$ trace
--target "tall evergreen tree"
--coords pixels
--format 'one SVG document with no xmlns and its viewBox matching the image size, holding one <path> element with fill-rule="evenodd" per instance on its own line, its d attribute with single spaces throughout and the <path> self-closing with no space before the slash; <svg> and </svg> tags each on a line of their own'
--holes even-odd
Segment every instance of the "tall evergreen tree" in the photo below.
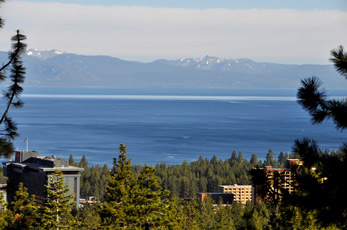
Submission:
<svg viewBox="0 0 347 230">
<path fill-rule="evenodd" d="M 7 225 L 6 229 L 14 229 L 12 230 L 21 229 L 34 229 L 36 221 L 37 215 L 38 206 L 36 205 L 34 196 L 29 196 L 28 191 L 27 193 L 27 188 L 23 187 L 23 183 L 20 183 L 18 189 L 15 196 L 8 209 L 9 211 L 7 214 Z"/>
<path fill-rule="evenodd" d="M 46 186 L 46 193 L 45 202 L 42 208 L 42 216 L 41 220 L 40 227 L 46 229 L 51 229 L 68 228 L 75 224 L 71 216 L 71 212 L 74 207 L 73 194 L 67 195 L 69 190 L 68 185 L 65 184 L 63 174 L 61 170 L 56 170 L 55 172 L 48 176 L 48 183 Z"/>
<path fill-rule="evenodd" d="M 256 154 L 254 152 L 251 157 L 250 162 L 253 166 L 254 165 L 258 164 L 258 159 Z"/>
<path fill-rule="evenodd" d="M 70 154 L 69 161 L 69 165 L 74 166 L 75 164 L 75 162 L 72 154 Z"/>
<path fill-rule="evenodd" d="M 265 166 L 273 166 L 274 164 L 274 154 L 272 150 L 270 149 L 267 154 L 266 157 L 265 163 L 264 161 Z"/>
<path fill-rule="evenodd" d="M 27 45 L 22 42 L 26 39 L 25 35 L 21 34 L 18 29 L 16 33 L 12 38 L 12 47 L 9 53 L 9 58 L 3 66 L 0 66 L 0 81 L 5 81 L 8 77 L 11 81 L 11 85 L 4 92 L 4 97 L 6 101 L 2 114 L 0 118 L 0 125 L 1 129 L 0 136 L 0 157 L 5 156 L 9 158 L 12 156 L 14 150 L 12 141 L 18 136 L 16 124 L 12 120 L 8 115 L 10 107 L 19 108 L 23 106 L 23 103 L 20 99 L 20 95 L 23 90 L 20 84 L 24 83 L 25 76 L 25 69 L 22 62 L 21 56 L 24 52 L 25 54 L 26 46 Z M 0 28 L 2 28 L 4 21 L 0 15 Z M 6 76 L 5 71 L 10 72 L 10 76 Z M 3 2 L 5 0 L 0 0 L 0 7 Z"/>
<path fill-rule="evenodd" d="M 325 154 L 318 147 L 317 143 L 313 140 L 307 139 L 296 140 L 294 148 L 294 152 L 299 154 L 304 163 L 297 180 L 299 184 L 299 190 L 296 195 L 293 203 L 300 206 L 307 210 L 318 210 L 319 220 L 326 224 L 334 224 L 345 227 L 347 226 L 347 198 L 345 195 L 347 192 L 346 186 L 347 182 L 346 172 L 347 164 L 347 142 L 342 145 L 338 155 Z M 337 129 L 342 131 L 347 128 L 347 99 L 329 99 L 324 91 L 320 89 L 321 83 L 315 76 L 307 79 L 302 80 L 302 86 L 298 91 L 297 95 L 299 104 L 310 114 L 313 124 L 318 124 L 330 118 L 334 122 Z M 334 64 L 338 72 L 347 77 L 347 54 L 341 46 L 331 51 L 332 58 L 330 59 Z"/>
<path fill-rule="evenodd" d="M 131 169 L 131 159 L 128 160 L 126 155 L 126 146 L 122 143 L 119 148 L 120 151 L 118 159 L 114 158 L 113 165 L 114 165 L 114 169 L 109 180 L 109 184 L 106 188 L 105 200 L 104 205 L 102 212 L 102 216 L 105 226 L 112 228 L 127 228 L 128 223 L 128 219 L 130 211 L 129 210 L 133 203 L 133 196 L 132 192 L 134 187 L 135 182 L 134 175 Z"/>
<path fill-rule="evenodd" d="M 237 162 L 240 163 L 243 161 L 243 155 L 241 151 L 240 151 L 238 155 L 238 157 Z"/>
<path fill-rule="evenodd" d="M 86 168 L 84 169 L 88 168 L 88 162 L 85 156 L 86 155 L 83 155 L 80 161 L 79 166 L 79 167 Z"/>
<path fill-rule="evenodd" d="M 92 230 L 101 229 L 101 219 L 99 214 L 100 212 L 100 208 L 101 208 L 99 204 L 86 204 L 86 205 L 78 209 L 77 212 L 76 216 L 77 220 L 81 223 L 80 225 L 81 229 L 85 229 Z"/>
<path fill-rule="evenodd" d="M 285 157 L 283 153 L 284 152 L 280 152 L 279 156 L 278 157 L 278 162 L 281 166 L 282 164 L 283 163 L 285 162 Z"/>
<path fill-rule="evenodd" d="M 173 220 L 169 210 L 170 203 L 168 199 L 169 191 L 162 189 L 158 182 L 158 177 L 155 176 L 155 169 L 151 166 L 145 166 L 145 167 L 139 176 L 136 185 L 134 189 L 134 204 L 132 207 L 132 213 L 134 213 L 132 221 L 133 225 L 141 229 L 147 229 L 168 227 L 172 225 Z"/>
<path fill-rule="evenodd" d="M 213 229 L 216 223 L 215 222 L 215 211 L 213 206 L 213 202 L 212 198 L 208 196 L 203 200 L 205 201 L 200 204 L 200 229 Z"/>
<path fill-rule="evenodd" d="M 232 165 L 236 163 L 238 158 L 238 155 L 236 151 L 234 150 L 232 153 L 231 159 L 231 163 Z"/>
</svg>

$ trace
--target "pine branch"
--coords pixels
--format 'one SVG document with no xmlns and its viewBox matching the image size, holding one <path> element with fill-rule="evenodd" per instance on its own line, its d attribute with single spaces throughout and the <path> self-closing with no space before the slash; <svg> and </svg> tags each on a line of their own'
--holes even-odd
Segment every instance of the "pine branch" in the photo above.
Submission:
<svg viewBox="0 0 347 230">
<path fill-rule="evenodd" d="M 15 50 L 11 56 L 12 67 L 13 67 L 12 71 L 11 80 L 13 83 L 8 89 L 8 90 L 4 95 L 8 100 L 6 109 L 2 116 L 0 120 L 0 124 L 2 124 L 7 116 L 9 110 L 11 105 L 13 105 L 13 102 L 14 98 L 19 96 L 23 89 L 20 85 L 20 84 L 24 82 L 24 79 L 25 69 L 22 64 L 20 60 L 20 54 L 22 54 L 25 50 L 26 46 L 27 45 L 21 42 L 27 38 L 24 35 L 20 34 L 19 30 L 17 30 L 17 34 L 12 38 L 13 43 L 14 42 L 11 47 Z M 15 108 L 16 106 L 20 106 L 23 104 L 19 102 L 18 101 L 14 103 Z"/>
<path fill-rule="evenodd" d="M 332 58 L 329 60 L 333 62 L 337 71 L 347 79 L 347 52 L 344 52 L 344 50 L 343 46 L 340 46 L 336 49 L 331 50 L 331 54 Z"/>
</svg>

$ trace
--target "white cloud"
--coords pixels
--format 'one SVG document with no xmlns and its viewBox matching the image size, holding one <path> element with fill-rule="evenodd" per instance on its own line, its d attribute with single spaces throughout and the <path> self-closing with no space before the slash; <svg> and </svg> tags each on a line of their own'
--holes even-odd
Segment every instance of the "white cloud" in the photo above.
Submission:
<svg viewBox="0 0 347 230">
<path fill-rule="evenodd" d="M 10 36 L 18 27 L 27 35 L 29 47 L 43 49 L 59 49 L 80 54 L 108 55 L 128 59 L 142 59 L 192 57 L 199 57 L 208 54 L 228 58 L 238 58 L 243 57 L 276 62 L 290 62 L 294 63 L 307 62 L 313 63 L 328 60 L 330 50 L 341 44 L 347 46 L 347 12 L 332 10 L 323 10 L 301 11 L 283 9 L 279 10 L 268 10 L 252 9 L 248 10 L 210 9 L 205 10 L 162 8 L 114 6 L 110 7 L 98 6 L 85 6 L 69 4 L 51 3 L 7 2 L 0 8 L 2 17 L 6 19 L 6 25 L 1 31 L 0 50 L 7 50 L 9 45 L 5 38 Z"/>
</svg>

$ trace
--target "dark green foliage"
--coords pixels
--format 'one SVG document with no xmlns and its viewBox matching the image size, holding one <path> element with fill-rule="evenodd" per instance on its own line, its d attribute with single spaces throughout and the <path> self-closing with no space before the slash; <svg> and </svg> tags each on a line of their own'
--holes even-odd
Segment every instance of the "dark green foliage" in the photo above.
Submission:
<svg viewBox="0 0 347 230">
<path fill-rule="evenodd" d="M 121 143 L 120 152 L 118 159 L 114 159 L 114 167 L 106 189 L 105 200 L 101 214 L 103 224 L 103 228 L 116 229 L 135 229 L 170 228 L 174 229 L 175 223 L 177 224 L 177 218 L 173 215 L 181 212 L 175 202 L 168 199 L 169 191 L 162 189 L 158 182 L 158 178 L 155 174 L 155 169 L 151 166 L 144 166 L 136 180 L 132 171 L 131 160 L 126 158 L 126 146 Z"/>
<path fill-rule="evenodd" d="M 12 47 L 9 53 L 9 61 L 0 68 L 0 81 L 3 81 L 8 78 L 10 79 L 11 83 L 8 88 L 4 92 L 4 97 L 6 101 L 0 120 L 1 131 L 0 134 L 2 136 L 0 139 L 0 156 L 4 156 L 8 158 L 12 157 L 13 151 L 13 145 L 12 140 L 19 136 L 16 125 L 8 115 L 9 113 L 10 107 L 19 108 L 23 106 L 23 103 L 20 99 L 20 95 L 24 89 L 20 86 L 24 83 L 25 75 L 25 69 L 21 60 L 21 55 L 25 53 L 26 45 L 22 42 L 26 39 L 25 35 L 21 34 L 18 29 L 16 35 L 12 37 Z M 2 26 L 3 21 L 0 17 L 0 26 Z M 9 76 L 6 76 L 5 71 L 10 72 Z"/>
<path fill-rule="evenodd" d="M 322 84 L 317 77 L 313 77 L 302 80 L 302 87 L 298 91 L 297 95 L 298 99 L 298 103 L 301 104 L 304 109 L 308 111 L 314 124 L 318 124 L 328 119 L 332 119 L 338 129 L 342 130 L 347 128 L 347 100 L 341 99 L 329 99 L 324 91 L 320 89 Z M 330 60 L 334 63 L 336 68 L 341 74 L 347 78 L 347 55 L 344 51 L 342 46 L 338 47 L 340 48 L 331 51 L 332 57 Z"/>
<path fill-rule="evenodd" d="M 98 165 L 90 167 L 84 168 L 85 170 L 81 175 L 81 188 L 80 193 L 82 197 L 87 197 L 94 196 L 97 200 L 104 201 L 104 197 L 106 189 L 107 182 L 109 175 L 109 169 L 107 165 L 105 164 L 102 168 Z"/>
<path fill-rule="evenodd" d="M 311 140 L 305 139 L 301 141 L 297 140 L 294 150 L 301 154 L 305 166 L 301 170 L 297 180 L 299 184 L 299 189 L 292 203 L 307 210 L 318 210 L 317 214 L 320 220 L 328 224 L 333 223 L 339 226 L 343 226 L 347 224 L 347 199 L 345 195 L 347 191 L 345 184 L 347 183 L 346 173 L 347 163 L 347 146 L 344 146 L 339 152 L 339 154 L 325 154 L 321 151 L 319 149 L 316 143 Z"/>
<path fill-rule="evenodd" d="M 299 188 L 291 203 L 299 207 L 303 208 L 304 211 L 317 212 L 318 219 L 325 225 L 335 224 L 338 226 L 347 226 L 347 199 L 345 195 L 347 192 L 346 182 L 347 183 L 346 175 L 347 161 L 347 143 L 344 143 L 339 151 L 329 154 L 329 151 L 323 151 L 319 149 L 318 145 L 314 140 L 306 139 L 295 141 L 294 152 L 300 156 L 304 163 L 297 178 Z M 322 123 L 325 120 L 332 119 L 335 124 L 337 129 L 342 131 L 347 128 L 347 100 L 328 99 L 325 92 L 320 89 L 321 83 L 315 76 L 302 81 L 302 86 L 297 93 L 298 101 L 310 114 L 314 124 Z M 339 48 L 331 51 L 332 56 L 331 60 L 339 73 L 346 77 L 347 75 L 347 64 L 346 66 L 347 55 L 344 51 L 342 45 Z"/>
<path fill-rule="evenodd" d="M 74 166 L 75 166 L 75 162 L 72 154 L 70 154 L 69 161 L 69 165 Z"/>
<path fill-rule="evenodd" d="M 26 188 L 25 188 L 21 182 L 15 196 L 8 208 L 7 216 L 5 217 L 7 224 L 6 229 L 14 229 L 12 230 L 21 229 L 34 229 L 34 225 L 36 224 L 36 219 L 38 216 L 37 209 L 38 211 L 38 206 L 36 205 L 34 196 L 29 196 Z"/>
<path fill-rule="evenodd" d="M 4 168 L 0 167 L 0 184 L 6 184 L 6 179 L 3 175 L 3 169 Z"/>
<path fill-rule="evenodd" d="M 298 230 L 305 229 L 311 229 L 330 230 L 334 230 L 341 229 L 332 224 L 325 226 L 321 225 L 319 218 L 316 211 L 310 211 L 304 210 L 297 206 L 287 205 L 281 205 L 277 216 L 272 216 L 271 221 L 268 226 L 269 229 L 294 229 Z"/>
<path fill-rule="evenodd" d="M 7 220 L 6 220 L 9 213 L 8 209 L 7 211 L 6 208 L 7 204 L 5 202 L 4 198 L 3 193 L 0 193 L 0 230 L 1 230 L 6 228 L 8 224 Z"/>
<path fill-rule="evenodd" d="M 331 54 L 332 58 L 330 59 L 334 64 L 336 68 L 339 73 L 347 78 L 347 54 L 344 50 L 343 46 L 339 46 L 337 49 L 333 49 L 331 52 Z"/>
<path fill-rule="evenodd" d="M 70 162 L 74 165 L 79 165 L 77 166 L 82 167 L 86 170 L 81 174 L 81 188 L 80 193 L 82 197 L 86 197 L 87 198 L 92 196 L 96 198 L 96 200 L 103 202 L 106 189 L 107 181 L 110 173 L 107 164 L 104 164 L 103 168 L 98 165 L 90 167 L 88 167 L 88 162 L 85 156 L 83 155 L 81 159 L 79 164 L 73 163 L 74 161 L 72 154 L 69 159 Z"/>
<path fill-rule="evenodd" d="M 90 205 L 86 205 L 83 207 L 78 209 L 76 216 L 76 219 L 79 223 L 79 228 L 81 229 L 85 229 L 92 230 L 101 229 L 101 218 L 99 214 L 101 212 L 101 208 L 99 204 L 88 204 Z"/>
<path fill-rule="evenodd" d="M 44 206 L 43 206 L 41 211 L 42 213 L 41 219 L 40 228 L 49 229 L 67 228 L 74 225 L 74 219 L 71 215 L 71 212 L 75 204 L 71 201 L 73 200 L 73 195 L 66 195 L 69 190 L 68 186 L 65 184 L 62 172 L 58 170 L 49 175 L 48 182 L 46 186 L 46 194 Z"/>
<path fill-rule="evenodd" d="M 251 157 L 250 162 L 252 165 L 257 165 L 258 163 L 258 159 L 256 154 L 254 152 Z"/>
<path fill-rule="evenodd" d="M 157 228 L 163 226 L 168 227 L 172 225 L 172 215 L 170 215 L 170 209 L 167 208 L 171 205 L 168 199 L 169 194 L 169 190 L 163 190 L 159 184 L 158 179 L 155 175 L 155 169 L 151 166 L 145 166 L 144 170 L 141 172 L 133 189 L 133 204 L 131 210 L 132 215 L 130 220 L 135 227 L 141 229 L 148 229 Z"/>
<path fill-rule="evenodd" d="M 131 169 L 131 159 L 128 160 L 126 154 L 126 145 L 121 144 L 119 148 L 120 152 L 118 159 L 115 158 L 113 163 L 114 169 L 109 180 L 106 190 L 104 206 L 102 212 L 103 223 L 108 227 L 113 228 L 119 228 L 128 226 L 130 215 L 130 210 L 133 204 L 133 198 L 132 193 L 135 185 L 135 181 L 133 173 Z"/>
<path fill-rule="evenodd" d="M 277 165 L 277 163 L 274 159 L 274 154 L 272 150 L 270 149 L 267 154 L 264 163 L 265 166 L 271 166 L 276 167 Z"/>
<path fill-rule="evenodd" d="M 165 189 L 168 189 L 171 193 L 171 197 L 192 198 L 196 198 L 198 192 L 216 192 L 218 185 L 243 184 L 251 184 L 251 178 L 248 172 L 249 172 L 253 166 L 259 165 L 256 154 L 253 154 L 251 159 L 253 159 L 252 163 L 243 158 L 241 151 L 238 155 L 235 150 L 230 158 L 223 161 L 214 156 L 210 160 L 200 157 L 198 161 L 194 161 L 189 164 L 185 162 L 180 165 L 171 165 L 167 166 L 164 162 L 156 165 L 156 175 L 159 177 L 161 186 Z M 274 161 L 276 165 L 278 163 Z"/>
<path fill-rule="evenodd" d="M 80 167 L 84 168 L 88 168 L 88 162 L 85 156 L 86 155 L 83 155 L 80 161 L 79 166 Z"/>
<path fill-rule="evenodd" d="M 285 154 L 284 156 L 283 152 L 279 152 L 281 153 L 278 155 L 278 164 L 281 166 L 279 167 L 283 167 L 286 159 L 285 158 Z"/>
<path fill-rule="evenodd" d="M 21 55 L 25 53 L 26 44 L 22 42 L 26 39 L 25 35 L 21 34 L 19 30 L 17 30 L 16 35 L 13 36 L 11 40 L 12 41 L 11 50 L 8 56 L 8 60 L 4 65 L 0 67 L 0 81 L 3 81 L 9 78 L 11 82 L 8 88 L 4 92 L 4 97 L 6 101 L 0 120 L 0 128 L 1 126 L 0 139 L 0 157 L 3 156 L 10 158 L 12 155 L 14 150 L 12 141 L 18 136 L 16 124 L 12 120 L 8 115 L 11 106 L 15 108 L 19 108 L 23 106 L 23 103 L 20 99 L 20 95 L 23 90 L 20 84 L 24 83 L 25 73 L 25 69 L 21 60 Z M 2 28 L 4 21 L 0 15 L 0 28 Z M 0 5 L 5 1 L 0 1 Z M 9 71 L 9 76 L 6 75 Z"/>
<path fill-rule="evenodd" d="M 232 163 L 232 164 L 236 163 L 237 159 L 237 152 L 234 150 L 232 153 L 231 159 Z"/>
<path fill-rule="evenodd" d="M 198 192 L 216 192 L 218 185 L 237 184 L 251 184 L 251 179 L 249 172 L 253 167 L 262 165 L 258 162 L 256 154 L 252 154 L 251 161 L 249 163 L 246 159 L 242 158 L 242 153 L 223 161 L 219 159 L 215 156 L 210 160 L 200 157 L 199 160 L 191 163 L 184 162 L 180 165 L 167 165 L 163 162 L 155 166 L 156 171 L 155 173 L 159 178 L 159 183 L 162 188 L 171 191 L 170 197 L 191 198 L 196 198 Z M 105 189 L 109 172 L 107 165 L 105 164 L 103 168 L 97 165 L 90 168 L 86 168 L 81 177 L 81 196 L 94 196 L 102 201 L 105 193 Z M 136 179 L 145 166 L 136 165 L 131 167 Z M 278 164 L 275 159 L 273 162 L 274 166 Z M 87 162 L 86 157 L 83 161 Z"/>
<path fill-rule="evenodd" d="M 201 229 L 213 229 L 214 226 L 216 221 L 214 208 L 213 204 L 213 200 L 209 197 L 206 197 L 203 203 L 201 204 L 199 209 L 200 213 L 200 225 Z"/>
<path fill-rule="evenodd" d="M 186 216 L 187 226 L 180 229 L 211 229 L 215 230 L 244 229 L 271 229 L 270 222 L 271 217 L 270 216 L 271 211 L 267 207 L 265 204 L 253 204 L 249 202 L 246 206 L 238 203 L 235 203 L 231 206 L 213 205 L 212 200 L 207 197 L 204 202 L 200 204 L 193 200 L 184 201 L 182 204 L 184 208 L 184 212 Z"/>
</svg>

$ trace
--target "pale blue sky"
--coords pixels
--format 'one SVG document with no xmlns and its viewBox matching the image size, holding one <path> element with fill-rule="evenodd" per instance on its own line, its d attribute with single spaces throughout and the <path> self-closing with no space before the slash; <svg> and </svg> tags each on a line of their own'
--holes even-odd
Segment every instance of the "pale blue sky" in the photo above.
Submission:
<svg viewBox="0 0 347 230">
<path fill-rule="evenodd" d="M 57 0 L 53 1 L 39 0 L 25 0 L 29 2 L 55 2 L 88 5 L 97 5 L 110 6 L 114 5 L 133 6 L 165 7 L 199 9 L 219 8 L 234 9 L 250 9 L 254 8 L 261 9 L 291 9 L 300 10 L 323 9 L 347 10 L 347 0 Z"/>
<path fill-rule="evenodd" d="M 173 59 L 191 57 L 203 57 L 209 55 L 224 58 L 250 58 L 257 61 L 298 64 L 329 64 L 330 50 L 340 45 L 347 47 L 347 0 L 202 0 L 58 0 L 52 1 L 32 0 L 20 1 L 8 0 L 0 8 L 1 15 L 6 21 L 5 27 L 1 31 L 0 50 L 7 51 L 10 38 L 17 29 L 21 29 L 27 36 L 29 48 L 35 48 L 43 50 L 56 49 L 72 53 L 90 55 L 106 55 L 128 60 L 151 61 L 162 58 Z"/>
</svg>

